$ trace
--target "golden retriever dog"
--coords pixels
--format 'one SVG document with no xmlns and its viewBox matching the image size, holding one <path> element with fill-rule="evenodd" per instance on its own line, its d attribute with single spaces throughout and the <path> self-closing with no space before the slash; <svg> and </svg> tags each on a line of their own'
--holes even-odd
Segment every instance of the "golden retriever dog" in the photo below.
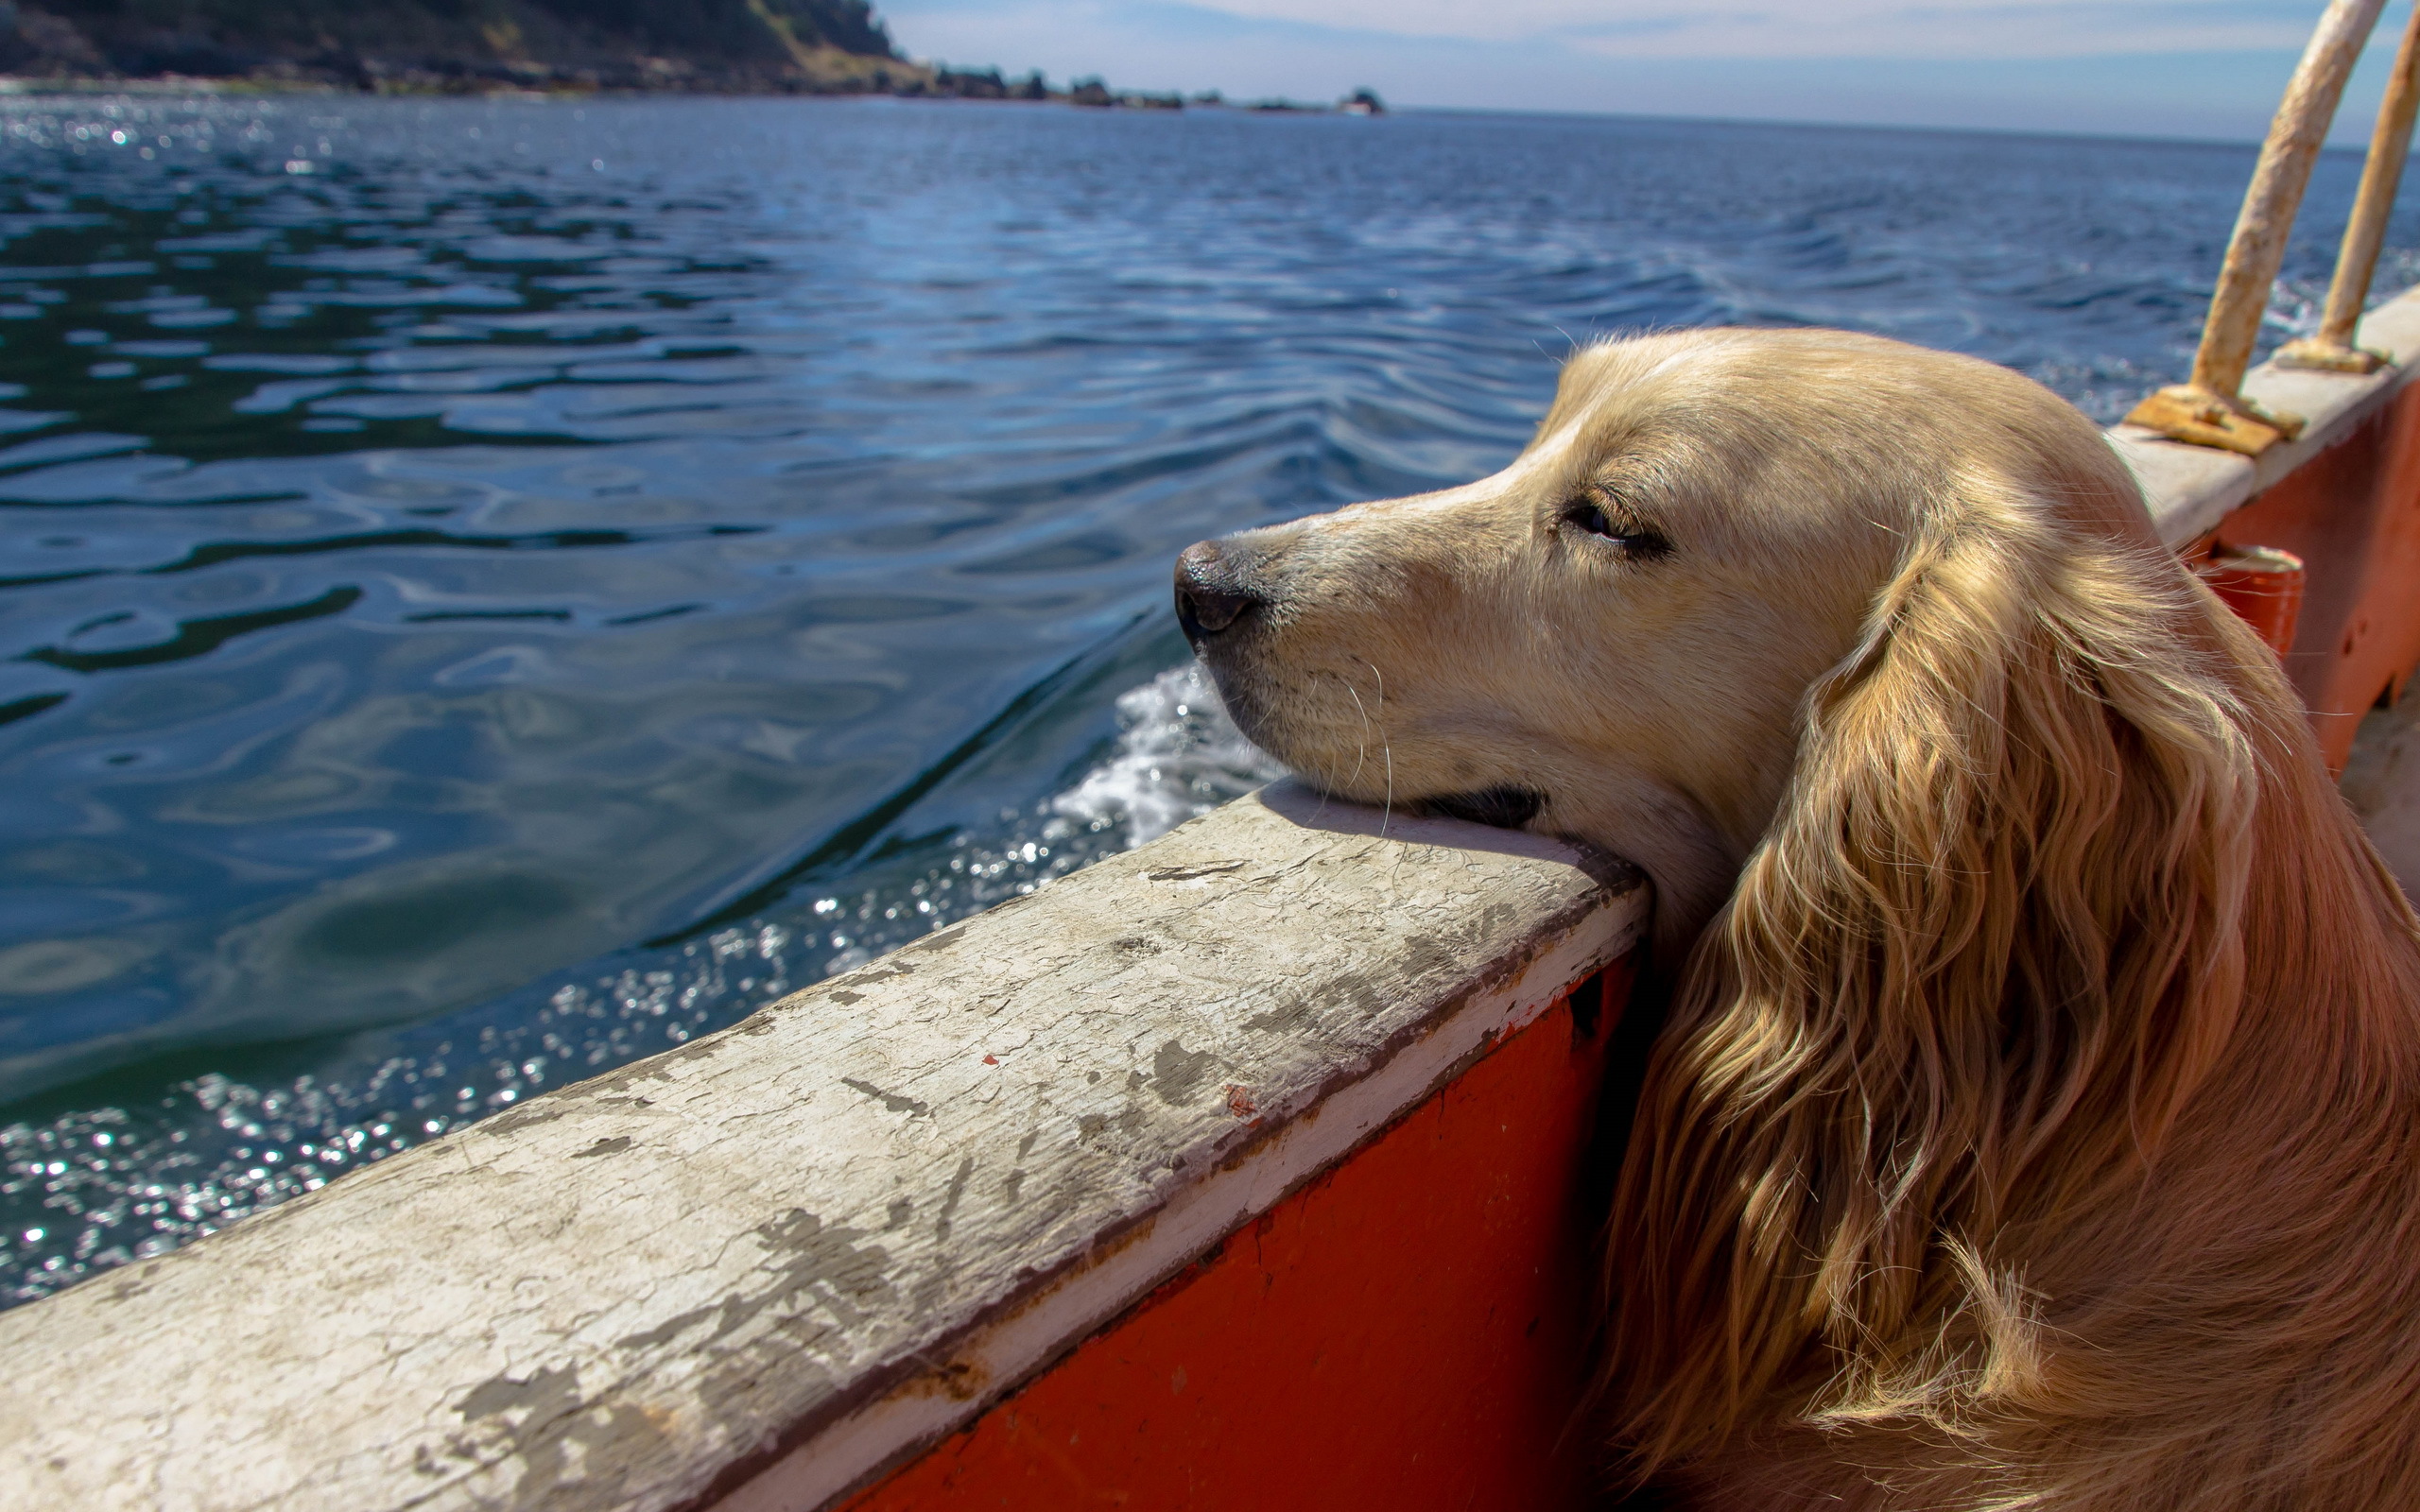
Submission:
<svg viewBox="0 0 2420 1512">
<path fill-rule="evenodd" d="M 2134 478 L 2089 421 L 2032 382 L 1981 362 L 1848 334 L 1731 330 L 1618 340 L 1574 356 L 1536 437 L 1512 466 L 1479 482 L 1196 544 L 1178 564 L 1180 618 L 1245 730 L 1328 793 L 1572 836 L 1635 860 L 1657 885 L 1656 954 L 1671 983 L 1607 1228 L 1606 1416 L 1630 1469 L 1695 1508 L 2107 1512 L 2420 1509 L 2420 930 L 2329 782 L 2276 661 L 2154 538 Z"/>
</svg>

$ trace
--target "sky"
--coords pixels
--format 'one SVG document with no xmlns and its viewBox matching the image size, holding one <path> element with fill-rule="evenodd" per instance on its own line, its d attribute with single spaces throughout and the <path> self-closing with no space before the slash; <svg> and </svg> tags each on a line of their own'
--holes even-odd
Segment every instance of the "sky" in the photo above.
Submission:
<svg viewBox="0 0 2420 1512">
<path fill-rule="evenodd" d="M 1115 88 L 1324 100 L 1368 86 L 1395 106 L 1569 112 L 2238 140 L 2260 137 L 2325 0 L 1741 0 L 1697 5 L 1663 0 L 876 0 L 903 52 L 953 64 L 1043 71 L 1056 82 L 1098 74 Z M 2364 143 L 2409 3 L 2396 0 L 2388 8 L 2338 118 L 2337 142 Z"/>
</svg>

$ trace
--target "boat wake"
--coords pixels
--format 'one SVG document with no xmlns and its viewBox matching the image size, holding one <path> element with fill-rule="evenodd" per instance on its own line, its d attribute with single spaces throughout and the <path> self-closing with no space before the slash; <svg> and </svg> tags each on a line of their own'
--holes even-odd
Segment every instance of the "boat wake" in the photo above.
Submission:
<svg viewBox="0 0 2420 1512">
<path fill-rule="evenodd" d="M 726 1027 L 783 995 L 1177 827 L 1277 776 L 1283 770 L 1238 733 L 1198 664 L 1159 673 L 1115 699 L 1115 734 L 1100 758 L 1052 797 L 857 870 L 849 889 L 797 893 L 754 918 L 663 949 L 629 951 L 468 1011 L 421 1024 L 357 1034 L 347 1044 L 296 1046 L 285 1074 L 233 1078 L 216 1071 L 188 1071 L 165 1097 L 128 1094 L 164 1080 L 157 1063 L 61 1091 L 43 1114 L 0 1128 L 0 1306 L 40 1297 L 97 1271 L 159 1253 L 534 1094 Z"/>
<path fill-rule="evenodd" d="M 1048 804 L 1055 816 L 1095 833 L 1116 833 L 1127 847 L 1143 844 L 1281 774 L 1284 769 L 1250 744 L 1229 720 L 1206 675 L 1197 662 L 1164 674 L 1118 697 L 1115 706 L 1120 730 L 1115 753 Z"/>
</svg>

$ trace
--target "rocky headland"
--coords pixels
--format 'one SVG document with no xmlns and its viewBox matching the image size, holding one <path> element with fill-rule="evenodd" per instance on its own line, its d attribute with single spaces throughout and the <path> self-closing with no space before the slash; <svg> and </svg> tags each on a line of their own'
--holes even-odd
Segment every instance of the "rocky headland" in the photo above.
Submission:
<svg viewBox="0 0 2420 1512">
<path fill-rule="evenodd" d="M 264 88 L 329 88 L 392 93 L 475 93 L 501 90 L 856 94 L 1060 101 L 1082 106 L 1176 109 L 1189 103 L 1179 95 L 1115 91 L 1097 77 L 1056 89 L 1039 74 L 1011 79 L 998 71 L 932 64 L 904 58 L 868 0 L 43 0 L 37 5 L 0 0 L 0 75 L 27 83 L 70 86 L 136 81 L 233 83 Z M 1252 109 L 1382 111 L 1366 89 L 1329 107 L 1264 100 Z M 1227 103 L 1214 93 L 1194 97 L 1196 106 Z"/>
</svg>

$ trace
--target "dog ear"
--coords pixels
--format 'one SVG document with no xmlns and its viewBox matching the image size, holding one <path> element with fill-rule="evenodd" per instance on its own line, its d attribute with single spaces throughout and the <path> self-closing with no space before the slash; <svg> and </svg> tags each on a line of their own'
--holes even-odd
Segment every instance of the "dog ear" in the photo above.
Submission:
<svg viewBox="0 0 2420 1512">
<path fill-rule="evenodd" d="M 2278 762 L 2310 765 L 2308 737 L 2272 659 L 2144 530 L 2113 531 L 2002 484 L 1982 481 L 1910 546 L 1853 654 L 1809 696 L 1793 782 L 1774 823 L 1687 968 L 1642 1100 L 1609 1234 L 1609 1380 L 1618 1433 L 1648 1467 L 1720 1444 L 1779 1390 L 1848 1417 L 1900 1410 L 1954 1380 L 2022 1391 L 2028 1322 L 1986 1263 L 2002 1225 L 2061 1211 L 2140 1170 L 2229 1041 L 2243 995 L 2245 900 L 2262 786 Z"/>
</svg>

